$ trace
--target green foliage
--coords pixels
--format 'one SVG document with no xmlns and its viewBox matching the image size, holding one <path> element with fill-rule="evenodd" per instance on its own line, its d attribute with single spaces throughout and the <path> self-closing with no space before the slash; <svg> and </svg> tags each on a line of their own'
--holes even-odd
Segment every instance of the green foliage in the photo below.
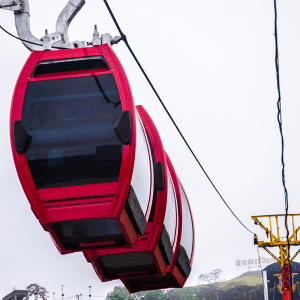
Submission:
<svg viewBox="0 0 300 300">
<path fill-rule="evenodd" d="M 161 290 L 157 290 L 137 293 L 133 294 L 128 293 L 125 287 L 115 287 L 114 290 L 107 295 L 106 300 L 202 300 L 217 299 L 217 293 L 219 300 L 264 300 L 263 284 L 256 285 L 238 284 L 232 284 L 229 286 L 223 287 L 218 284 L 209 284 L 209 285 L 194 287 L 188 287 L 180 289 Z"/>
<path fill-rule="evenodd" d="M 199 300 L 198 294 L 199 296 L 199 290 L 191 287 L 187 288 L 179 289 L 173 289 L 168 292 L 169 298 L 171 300 L 192 300 L 196 299 Z"/>
<path fill-rule="evenodd" d="M 117 286 L 115 287 L 114 287 L 113 291 L 109 293 L 108 294 L 105 299 L 106 300 L 134 300 L 147 299 L 142 297 L 146 296 L 145 295 L 145 292 L 141 292 L 133 294 L 131 294 L 127 291 L 125 287 Z"/>
<path fill-rule="evenodd" d="M 168 295 L 167 295 L 166 291 L 162 290 L 153 290 L 155 291 L 151 291 L 145 292 L 144 299 L 147 300 L 155 300 L 159 299 L 162 300 L 166 300 L 168 299 Z"/>
<path fill-rule="evenodd" d="M 106 300 L 130 300 L 134 299 L 128 292 L 125 287 L 117 286 L 115 287 L 114 287 L 113 291 L 107 294 Z"/>
<path fill-rule="evenodd" d="M 114 288 L 114 290 L 107 295 L 106 300 L 142 300 L 140 299 L 149 300 L 158 300 L 156 299 L 163 300 L 168 300 L 168 295 L 166 291 L 164 290 L 156 290 L 144 292 L 141 292 L 133 294 L 128 293 L 128 292 L 125 287 L 118 286 Z"/>
</svg>

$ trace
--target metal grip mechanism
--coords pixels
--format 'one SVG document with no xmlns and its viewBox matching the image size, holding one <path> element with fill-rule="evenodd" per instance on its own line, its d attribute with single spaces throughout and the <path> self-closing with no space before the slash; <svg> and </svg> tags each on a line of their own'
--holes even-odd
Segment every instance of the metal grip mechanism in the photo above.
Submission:
<svg viewBox="0 0 300 300">
<path fill-rule="evenodd" d="M 29 0 L 0 0 L 0 8 L 12 11 L 14 11 L 16 28 L 19 37 L 22 41 L 25 47 L 31 51 L 42 50 L 71 49 L 69 48 L 82 48 L 86 46 L 85 41 L 77 41 L 69 42 L 68 30 L 70 24 L 79 11 L 85 4 L 85 0 L 69 0 L 67 4 L 58 17 L 56 24 L 56 32 L 49 34 L 46 29 L 45 36 L 38 39 L 31 33 L 30 24 Z M 95 29 L 93 42 L 86 44 L 94 46 L 104 44 L 112 45 L 118 43 L 122 37 L 112 37 L 108 34 L 101 35 L 101 39 L 96 27 Z"/>
</svg>

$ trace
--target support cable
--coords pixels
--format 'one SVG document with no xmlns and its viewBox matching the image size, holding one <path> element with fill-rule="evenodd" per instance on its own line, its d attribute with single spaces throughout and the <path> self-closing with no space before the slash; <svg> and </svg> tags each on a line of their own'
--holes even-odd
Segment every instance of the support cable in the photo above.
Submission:
<svg viewBox="0 0 300 300">
<path fill-rule="evenodd" d="M 9 32 L 0 25 L 0 28 L 6 33 L 12 37 L 21 41 L 24 42 L 35 45 L 43 47 L 45 45 L 41 44 L 40 44 L 26 40 L 25 40 L 14 35 Z M 68 48 L 56 47 L 51 45 L 52 48 L 57 49 L 64 50 Z"/>
<path fill-rule="evenodd" d="M 290 259 L 290 243 L 289 239 L 288 218 L 288 211 L 289 207 L 288 198 L 288 193 L 285 182 L 285 173 L 284 150 L 284 140 L 282 126 L 281 102 L 280 77 L 279 68 L 278 45 L 278 41 L 277 18 L 277 4 L 276 0 L 274 0 L 274 14 L 275 22 L 274 20 L 275 52 L 275 57 L 276 75 L 277 83 L 278 97 L 277 106 L 278 110 L 277 117 L 280 132 L 281 140 L 281 146 L 282 154 L 281 152 L 282 172 L 282 181 L 284 190 L 285 204 L 285 219 L 286 237 L 288 245 L 288 251 L 287 256 L 290 272 L 289 276 L 290 282 L 290 289 L 292 289 L 292 267 Z M 291 295 L 293 299 L 293 291 Z"/>
<path fill-rule="evenodd" d="M 127 40 L 127 38 L 122 31 L 117 22 L 106 0 L 104 0 L 104 2 L 117 28 L 120 34 L 128 49 L 132 55 L 142 72 L 155 94 L 168 115 L 170 119 L 175 127 L 188 148 L 209 181 L 224 203 L 233 215 L 244 228 L 248 231 L 253 234 L 256 234 L 247 228 L 235 214 L 229 206 L 216 187 L 208 175 L 196 156 L 183 135 L 166 107 L 160 97 L 146 73 L 136 57 Z M 24 42 L 40 46 L 44 46 L 43 45 L 22 39 L 12 34 L 6 30 L 0 25 L 0 28 L 6 33 L 14 38 Z M 52 48 L 59 49 L 67 49 L 65 48 L 51 46 Z"/>
<path fill-rule="evenodd" d="M 255 233 L 251 231 L 251 230 L 247 228 L 235 214 L 229 206 L 216 187 L 206 172 L 196 156 L 183 135 L 166 107 L 163 102 L 146 73 L 135 55 L 128 42 L 126 36 L 122 31 L 110 7 L 107 2 L 107 0 L 103 0 L 116 26 L 123 40 L 134 59 L 148 82 L 156 96 L 165 110 L 170 119 L 175 127 L 188 148 L 200 167 L 209 181 L 213 187 L 225 204 L 230 211 L 242 226 L 248 231 L 253 234 Z"/>
<path fill-rule="evenodd" d="M 285 204 L 285 225 L 287 234 L 286 236 L 288 244 L 288 262 L 290 259 L 290 246 L 289 239 L 288 218 L 288 210 L 289 206 L 288 199 L 288 193 L 285 182 L 285 172 L 284 151 L 284 141 L 282 125 L 281 103 L 280 77 L 279 70 L 278 44 L 277 18 L 277 7 L 276 0 L 274 0 L 275 22 L 274 21 L 275 27 L 275 58 L 276 74 L 277 84 L 278 96 L 277 107 L 278 109 L 277 118 L 279 126 L 280 133 L 281 139 L 281 146 L 282 154 L 281 152 L 282 172 L 282 181 L 284 190 Z"/>
</svg>

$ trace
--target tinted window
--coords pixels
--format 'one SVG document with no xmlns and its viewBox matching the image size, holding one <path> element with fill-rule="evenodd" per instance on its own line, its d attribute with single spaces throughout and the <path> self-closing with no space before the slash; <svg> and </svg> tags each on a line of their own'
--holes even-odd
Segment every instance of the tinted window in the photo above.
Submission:
<svg viewBox="0 0 300 300">
<path fill-rule="evenodd" d="M 165 217 L 164 224 L 167 231 L 170 237 L 170 242 L 173 247 L 174 242 L 176 227 L 177 220 L 176 209 L 176 200 L 174 191 L 173 184 L 169 171 L 168 172 L 168 187 L 167 204 Z"/>
<path fill-rule="evenodd" d="M 139 271 L 155 271 L 155 264 L 151 255 L 152 254 L 141 252 L 136 252 L 134 253 L 122 253 L 115 255 L 103 255 L 98 259 L 104 267 L 106 272 L 110 274 L 134 272 Z M 120 298 L 123 299 L 125 298 Z"/>
<path fill-rule="evenodd" d="M 48 74 L 60 72 L 78 71 L 83 70 L 102 68 L 104 68 L 108 69 L 108 66 L 105 60 L 100 56 L 96 57 L 80 58 L 63 60 L 47 61 L 39 62 L 32 75 L 32 77 L 42 74 Z"/>
<path fill-rule="evenodd" d="M 113 127 L 122 111 L 120 98 L 113 75 L 104 75 L 32 82 L 29 83 L 26 91 L 23 108 L 23 120 L 34 135 L 29 149 L 26 154 L 28 165 L 34 182 L 37 188 L 47 188 L 101 183 L 118 181 L 122 157 L 123 146 L 114 133 Z"/>
<path fill-rule="evenodd" d="M 183 218 L 182 229 L 181 244 L 185 249 L 189 259 L 191 259 L 193 247 L 193 226 L 191 213 L 187 198 L 185 193 L 179 181 L 180 190 L 182 201 L 182 214 Z"/>
<path fill-rule="evenodd" d="M 133 187 L 142 210 L 145 215 L 148 207 L 150 195 L 151 187 L 151 176 L 150 161 L 149 152 L 144 131 L 137 112 L 136 110 L 136 134 L 137 138 L 136 139 L 136 150 L 132 180 L 131 184 Z"/>
<path fill-rule="evenodd" d="M 56 225 L 58 229 L 61 233 L 65 240 L 65 246 L 80 246 L 81 243 L 87 244 L 88 243 L 95 243 L 109 241 L 113 241 L 119 244 L 126 244 L 126 241 L 124 237 L 116 220 L 109 219 L 103 218 L 93 219 L 75 220 L 69 221 L 57 222 Z"/>
</svg>

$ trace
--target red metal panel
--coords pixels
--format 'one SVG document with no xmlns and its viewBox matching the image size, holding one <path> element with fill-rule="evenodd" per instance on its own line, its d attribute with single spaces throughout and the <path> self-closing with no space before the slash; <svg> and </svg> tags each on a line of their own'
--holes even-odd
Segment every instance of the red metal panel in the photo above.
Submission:
<svg viewBox="0 0 300 300">
<path fill-rule="evenodd" d="M 157 269 L 157 273 L 166 273 L 167 267 L 158 245 L 164 221 L 167 202 L 168 179 L 167 178 L 167 161 L 162 142 L 158 132 L 151 118 L 142 106 L 137 106 L 137 110 L 146 131 L 150 139 L 156 162 L 162 162 L 164 167 L 164 176 L 165 188 L 161 191 L 157 191 L 156 203 L 156 207 L 153 219 L 153 222 L 148 222 L 144 235 L 138 238 L 135 243 L 135 248 L 131 249 L 127 248 L 117 249 L 94 249 L 83 251 L 88 262 L 91 262 L 99 277 L 103 281 L 122 278 L 145 276 L 150 276 L 146 271 L 141 273 L 141 271 L 135 272 L 128 272 L 120 273 L 114 276 L 106 277 L 104 267 L 98 260 L 99 257 L 105 255 L 114 255 L 128 253 L 135 253 L 142 252 L 151 254 Z M 179 192 L 178 196 L 180 199 L 180 194 L 179 187 L 177 187 L 175 193 Z M 175 185 L 178 185 L 175 172 L 174 174 Z M 181 208 L 181 201 L 179 206 Z M 178 227 L 179 223 L 176 226 Z"/>
<path fill-rule="evenodd" d="M 96 203 L 92 204 L 84 205 L 79 205 L 67 207 L 62 207 L 48 208 L 48 212 L 54 221 L 61 220 L 67 221 L 70 220 L 76 220 L 90 218 L 99 218 L 99 215 L 109 215 L 111 210 L 111 203 Z M 83 209 L 84 211 L 84 218 L 83 215 Z"/>
<path fill-rule="evenodd" d="M 163 275 L 169 270 L 169 266 L 167 266 L 160 249 L 158 245 L 158 241 L 160 236 L 161 230 L 160 226 L 154 226 L 155 221 L 151 223 L 147 225 L 149 226 L 146 230 L 146 233 L 141 237 L 139 237 L 136 243 L 135 248 L 131 249 L 93 249 L 84 251 L 85 256 L 88 262 L 92 263 L 94 269 L 98 270 L 96 273 L 102 281 L 106 281 L 116 279 L 121 279 L 136 278 L 154 276 Z M 151 255 L 156 267 L 156 271 L 155 275 L 147 272 L 147 270 L 144 271 L 126 272 L 114 274 L 115 275 L 110 274 L 109 279 L 106 275 L 105 268 L 99 261 L 99 257 L 106 255 L 114 255 L 128 253 L 139 253 L 137 252 L 149 253 Z M 179 202 L 177 207 L 181 207 L 181 198 L 179 193 L 175 199 Z M 179 248 L 180 244 L 176 239 L 175 245 Z M 174 181 L 174 185 L 178 184 L 175 176 Z M 149 233 L 150 225 L 151 224 L 152 231 Z M 180 222 L 177 222 L 176 227 L 179 226 Z M 181 214 L 179 214 L 179 220 L 181 220 Z M 161 208 L 157 204 L 157 209 Z M 179 232 L 179 227 L 175 229 Z M 155 245 L 154 243 L 155 239 L 157 241 Z M 179 187 L 175 190 L 179 191 Z"/>
<path fill-rule="evenodd" d="M 167 165 L 164 148 L 158 131 L 153 121 L 150 116 L 144 108 L 144 107 L 140 105 L 136 107 L 138 112 L 145 129 L 150 139 L 153 149 L 155 157 L 156 162 L 162 162 L 165 169 Z M 165 200 L 167 196 L 167 173 L 165 170 L 164 175 L 164 181 L 166 186 L 163 191 L 157 191 L 157 203 L 159 203 L 161 209 L 156 209 L 154 217 L 155 221 L 153 225 L 155 228 L 158 227 L 158 232 L 161 232 L 165 215 L 166 206 L 166 202 Z M 156 235 L 154 240 L 152 241 L 153 245 L 157 244 L 159 239 L 159 235 Z"/>
<path fill-rule="evenodd" d="M 129 83 L 122 65 L 110 46 L 104 45 L 95 47 L 78 49 L 72 49 L 57 51 L 34 51 L 29 57 L 22 70 L 16 85 L 11 108 L 10 129 L 11 143 L 14 160 L 20 181 L 34 213 L 42 225 L 51 224 L 56 221 L 60 221 L 76 219 L 105 217 L 119 219 L 122 224 L 121 217 L 126 202 L 131 180 L 134 164 L 136 144 L 136 119 L 133 100 Z M 118 182 L 99 184 L 68 187 L 41 189 L 37 190 L 33 182 L 28 166 L 25 155 L 17 155 L 14 145 L 12 128 L 14 120 L 22 120 L 22 112 L 23 102 L 27 85 L 29 81 L 45 80 L 51 80 L 81 76 L 104 74 L 112 74 L 113 74 L 117 85 L 122 105 L 122 111 L 130 110 L 132 118 L 132 134 L 131 145 L 123 145 L 123 153 L 121 167 Z M 109 65 L 111 70 L 96 69 L 91 71 L 86 71 L 50 74 L 51 75 L 41 75 L 36 78 L 29 78 L 39 61 L 43 61 L 92 56 L 99 56 L 103 56 Z M 93 197 L 95 196 L 104 196 L 113 197 L 113 201 L 102 204 L 96 202 L 84 205 L 79 205 L 71 206 L 71 202 L 63 207 L 52 207 L 56 206 L 42 201 L 60 200 L 58 201 L 70 200 L 69 198 Z M 132 236 L 132 224 L 125 222 L 121 227 L 127 238 L 126 239 L 131 242 L 137 239 Z M 57 247 L 61 247 L 61 243 L 54 233 L 52 233 L 53 240 L 55 239 Z M 60 249 L 62 253 L 66 249 Z"/>
<path fill-rule="evenodd" d="M 166 268 L 161 274 L 156 274 L 156 276 L 150 276 L 149 280 L 139 281 L 134 281 L 132 277 L 123 278 L 121 279 L 123 283 L 130 293 L 133 293 L 141 291 L 152 290 L 164 288 L 182 288 L 187 280 L 176 265 L 178 257 L 182 232 L 182 218 L 180 217 L 178 220 L 178 230 L 176 233 L 174 255 L 171 265 Z M 168 164 L 171 175 L 179 181 L 174 168 L 169 158 L 166 154 Z M 181 197 L 180 189 L 178 183 L 175 186 L 177 196 L 180 200 L 179 215 L 182 216 L 182 212 Z M 195 244 L 193 242 L 192 256 L 190 260 L 190 266 L 192 266 L 194 251 Z M 191 209 L 190 210 L 191 214 L 193 229 L 193 235 L 195 235 L 194 230 L 194 226 Z M 190 207 L 189 203 L 187 198 L 187 200 L 190 209 Z M 142 276 L 138 277 L 142 279 Z"/>
<path fill-rule="evenodd" d="M 44 207 L 42 203 L 38 201 L 39 198 L 36 192 L 36 189 L 31 177 L 26 160 L 25 155 L 18 155 L 15 148 L 14 144 L 13 135 L 13 121 L 22 119 L 22 113 L 23 101 L 29 78 L 35 67 L 42 56 L 43 52 L 38 51 L 34 51 L 30 55 L 22 69 L 16 84 L 15 89 L 13 95 L 10 114 L 10 134 L 12 151 L 16 169 L 24 191 L 30 203 L 31 208 L 38 219 L 42 223 L 50 222 L 51 220 Z"/>
<path fill-rule="evenodd" d="M 113 181 L 112 183 L 108 183 L 88 185 L 77 186 L 45 189 L 41 189 L 37 190 L 38 195 L 39 195 L 41 200 L 48 201 L 46 200 L 60 199 L 64 199 L 78 197 L 84 197 L 102 195 L 115 195 L 118 183 Z M 28 169 L 29 176 L 31 176 Z"/>
</svg>

